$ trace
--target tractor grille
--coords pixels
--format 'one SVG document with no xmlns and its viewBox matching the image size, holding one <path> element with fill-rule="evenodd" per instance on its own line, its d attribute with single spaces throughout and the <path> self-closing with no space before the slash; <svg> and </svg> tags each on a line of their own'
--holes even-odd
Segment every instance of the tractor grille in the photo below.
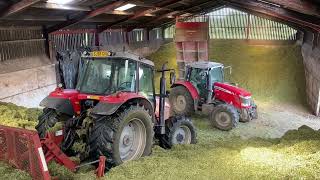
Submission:
<svg viewBox="0 0 320 180">
<path fill-rule="evenodd" d="M 23 170 L 27 172 L 31 175 L 32 179 L 38 180 L 46 179 L 50 179 L 50 176 L 45 164 L 42 163 L 39 151 L 38 149 L 41 148 L 40 140 L 36 132 L 28 130 L 3 126 L 0 126 L 0 160 L 6 162 L 11 165 L 19 169 Z"/>
</svg>

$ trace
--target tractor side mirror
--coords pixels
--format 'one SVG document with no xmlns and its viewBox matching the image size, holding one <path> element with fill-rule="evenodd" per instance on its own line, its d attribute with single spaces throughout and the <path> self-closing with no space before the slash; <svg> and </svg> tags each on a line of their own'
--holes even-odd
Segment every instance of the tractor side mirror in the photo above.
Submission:
<svg viewBox="0 0 320 180">
<path fill-rule="evenodd" d="M 171 85 L 174 84 L 174 83 L 176 79 L 175 72 L 170 72 L 170 83 Z"/>
</svg>

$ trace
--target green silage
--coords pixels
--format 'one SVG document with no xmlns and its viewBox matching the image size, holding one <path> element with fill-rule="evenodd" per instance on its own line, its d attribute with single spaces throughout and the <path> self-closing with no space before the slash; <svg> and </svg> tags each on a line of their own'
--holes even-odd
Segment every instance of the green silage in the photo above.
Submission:
<svg viewBox="0 0 320 180">
<path fill-rule="evenodd" d="M 26 108 L 21 106 L 17 106 L 11 103 L 6 103 L 0 102 L 0 125 L 3 125 L 15 127 L 19 127 L 29 129 L 34 129 L 35 125 L 36 125 L 38 120 L 37 121 L 38 116 L 41 112 L 41 110 L 36 108 Z"/>
<path fill-rule="evenodd" d="M 154 146 L 151 156 L 144 157 L 138 160 L 129 162 L 111 169 L 106 175 L 105 179 L 193 179 L 315 179 L 320 178 L 320 132 L 312 129 L 306 126 L 303 126 L 296 130 L 289 130 L 282 138 L 274 139 L 268 139 L 266 135 L 261 136 L 262 138 L 243 139 L 239 137 L 241 131 L 250 131 L 249 127 L 244 124 L 228 132 L 210 128 L 207 121 L 204 121 L 204 117 L 198 116 L 194 116 L 193 120 L 198 129 L 198 144 L 177 146 L 170 150 L 165 150 L 156 145 Z M 13 120 L 29 122 L 34 123 L 33 119 L 37 116 L 39 110 L 31 110 L 11 104 L 5 104 L 1 103 L 1 113 L 0 118 L 9 117 Z M 77 173 L 73 173 L 61 166 L 55 163 L 49 163 L 50 173 L 60 179 L 95 179 L 94 170 L 92 166 L 81 168 Z M 0 163 L 0 174 L 7 179 L 30 179 L 26 172 L 16 170 L 3 163 Z M 10 110 L 4 110 L 6 106 Z M 18 123 L 13 125 L 21 126 Z"/>
<path fill-rule="evenodd" d="M 226 71 L 226 80 L 232 82 L 237 83 L 242 87 L 252 92 L 254 98 L 264 102 L 280 102 L 305 104 L 305 81 L 304 70 L 300 47 L 297 45 L 267 45 L 263 46 L 259 45 L 249 45 L 246 41 L 234 40 L 211 40 L 209 47 L 209 59 L 215 61 L 223 63 L 226 66 L 232 66 L 232 73 L 231 77 Z M 156 68 L 159 69 L 164 62 L 169 61 L 169 67 L 177 69 L 176 60 L 176 52 L 174 43 L 168 43 L 160 48 L 158 51 L 149 56 L 150 59 L 154 61 Z M 158 84 L 160 75 L 158 75 L 156 81 L 156 85 Z"/>
</svg>

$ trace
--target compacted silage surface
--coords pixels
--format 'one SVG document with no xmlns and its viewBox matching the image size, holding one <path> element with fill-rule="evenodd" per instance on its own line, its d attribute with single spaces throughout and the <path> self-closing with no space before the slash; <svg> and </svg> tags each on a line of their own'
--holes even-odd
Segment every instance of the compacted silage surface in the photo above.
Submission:
<svg viewBox="0 0 320 180">
<path fill-rule="evenodd" d="M 250 91 L 257 100 L 267 102 L 279 102 L 305 104 L 305 81 L 304 70 L 300 47 L 297 45 L 268 45 L 264 46 L 258 45 L 249 45 L 246 41 L 236 40 L 210 40 L 209 53 L 210 60 L 223 63 L 226 66 L 232 66 L 232 75 L 229 77 L 229 72 L 225 72 L 227 81 L 236 83 L 240 86 Z M 156 68 L 160 69 L 163 63 L 167 61 L 169 62 L 169 67 L 177 69 L 176 61 L 176 52 L 174 43 L 168 43 L 163 46 L 156 52 L 150 55 L 149 58 L 154 61 Z M 161 76 L 158 74 L 157 79 Z M 156 85 L 159 84 L 157 80 Z"/>
<path fill-rule="evenodd" d="M 207 121 L 203 121 L 203 117 L 194 116 L 194 122 L 198 129 L 198 144 L 178 146 L 170 150 L 165 150 L 156 145 L 154 146 L 152 155 L 141 159 L 123 164 L 110 170 L 106 175 L 105 179 L 210 179 L 315 179 L 320 178 L 320 132 L 312 129 L 306 126 L 302 126 L 297 130 L 289 130 L 282 138 L 276 139 L 268 139 L 265 134 L 260 138 L 243 139 L 239 138 L 241 132 L 247 130 L 245 124 L 227 132 L 210 128 Z M 54 163 L 50 163 L 49 168 L 52 175 L 59 177 L 59 179 L 95 179 L 93 167 L 82 168 L 79 172 L 75 174 Z M 32 179 L 24 172 L 16 170 L 3 163 L 0 163 L 0 179 Z M 28 109 L 10 104 L 6 107 L 15 109 L 20 112 L 28 112 Z M 36 118 L 37 113 L 31 113 L 32 116 L 21 116 Z M 29 121 L 20 117 L 18 121 Z M 7 105 L 2 104 L 2 109 Z M 1 119 L 4 116 L 0 115 Z"/>
</svg>

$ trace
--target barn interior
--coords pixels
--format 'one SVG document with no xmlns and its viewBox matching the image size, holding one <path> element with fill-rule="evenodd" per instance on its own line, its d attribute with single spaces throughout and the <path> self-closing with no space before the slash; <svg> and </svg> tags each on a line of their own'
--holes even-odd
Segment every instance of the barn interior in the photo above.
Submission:
<svg viewBox="0 0 320 180">
<path fill-rule="evenodd" d="M 176 22 L 207 22 L 206 52 L 210 61 L 218 62 L 232 67 L 232 73 L 225 73 L 225 79 L 251 92 L 258 107 L 258 118 L 247 123 L 240 123 L 230 131 L 222 131 L 211 126 L 207 116 L 198 113 L 190 117 L 197 128 L 198 144 L 180 145 L 166 151 L 155 144 L 152 150 L 152 154 L 134 161 L 130 161 L 107 170 L 104 178 L 109 179 L 283 179 L 319 179 L 320 142 L 320 0 L 245 0 L 241 1 L 231 0 L 115 0 L 0 0 L 0 125 L 35 130 L 42 108 L 38 104 L 63 81 L 59 75 L 59 58 L 70 64 L 65 71 L 72 72 L 72 62 L 79 58 L 78 50 L 89 47 L 100 47 L 112 52 L 126 51 L 152 61 L 155 65 L 155 69 L 160 69 L 165 62 L 179 74 L 180 70 L 177 59 L 180 50 L 177 44 Z M 55 161 L 49 164 L 50 175 L 63 179 L 95 179 L 95 166 L 85 166 L 75 174 Z M 17 171 L 16 165 L 7 165 L 5 157 L 0 156 L 0 172 L 4 178 L 23 179 L 32 179 L 28 168 Z M 154 80 L 157 94 L 160 89 L 160 73 L 156 73 Z M 78 143 L 72 148 L 83 149 L 85 145 Z M 67 73 L 62 76 L 70 81 L 74 80 Z"/>
</svg>

